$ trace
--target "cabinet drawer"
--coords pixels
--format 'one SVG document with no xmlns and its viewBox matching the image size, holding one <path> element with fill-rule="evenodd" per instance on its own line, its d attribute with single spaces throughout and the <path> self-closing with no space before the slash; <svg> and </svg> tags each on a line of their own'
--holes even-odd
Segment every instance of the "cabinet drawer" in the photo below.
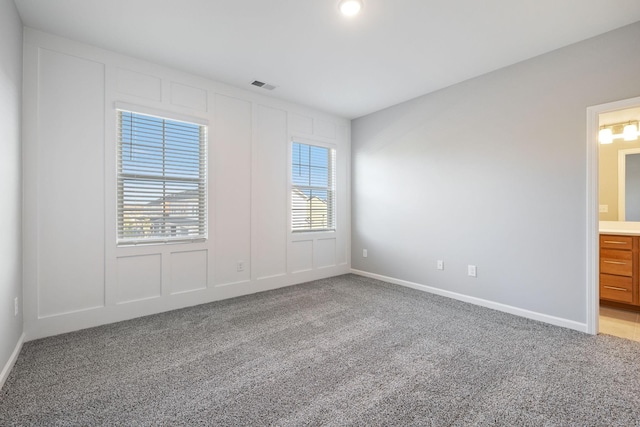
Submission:
<svg viewBox="0 0 640 427">
<path fill-rule="evenodd" d="M 632 250 L 633 246 L 633 237 L 629 236 L 605 235 L 600 235 L 600 248 L 616 249 L 623 250 Z"/>
<path fill-rule="evenodd" d="M 633 270 L 632 252 L 630 251 L 603 249 L 600 253 L 600 272 L 602 273 L 626 276 L 632 276 Z"/>
<path fill-rule="evenodd" d="M 633 303 L 632 280 L 630 277 L 616 276 L 601 274 L 600 277 L 600 298 L 603 299 L 627 303 Z"/>
</svg>

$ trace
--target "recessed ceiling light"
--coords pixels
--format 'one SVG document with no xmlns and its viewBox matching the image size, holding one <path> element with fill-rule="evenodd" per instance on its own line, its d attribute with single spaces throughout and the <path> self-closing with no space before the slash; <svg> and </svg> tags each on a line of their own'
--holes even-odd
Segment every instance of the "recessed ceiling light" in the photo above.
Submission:
<svg viewBox="0 0 640 427">
<path fill-rule="evenodd" d="M 347 16 L 353 16 L 359 13 L 363 6 L 362 0 L 340 0 L 338 5 L 341 13 Z"/>
</svg>

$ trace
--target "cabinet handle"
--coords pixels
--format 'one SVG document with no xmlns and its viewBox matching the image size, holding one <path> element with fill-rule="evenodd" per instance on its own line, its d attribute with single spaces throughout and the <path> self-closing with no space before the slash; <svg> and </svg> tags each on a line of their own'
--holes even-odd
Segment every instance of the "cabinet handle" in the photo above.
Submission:
<svg viewBox="0 0 640 427">
<path fill-rule="evenodd" d="M 603 260 L 603 263 L 613 264 L 620 265 L 626 265 L 626 262 L 614 261 Z"/>
<path fill-rule="evenodd" d="M 603 243 L 612 244 L 619 244 L 626 245 L 627 243 L 628 242 L 616 241 L 605 241 L 607 240 L 603 241 Z"/>
<path fill-rule="evenodd" d="M 624 288 L 618 287 L 610 286 L 604 285 L 606 286 L 602 286 L 605 288 L 614 290 L 623 291 L 627 292 L 628 290 Z"/>
</svg>

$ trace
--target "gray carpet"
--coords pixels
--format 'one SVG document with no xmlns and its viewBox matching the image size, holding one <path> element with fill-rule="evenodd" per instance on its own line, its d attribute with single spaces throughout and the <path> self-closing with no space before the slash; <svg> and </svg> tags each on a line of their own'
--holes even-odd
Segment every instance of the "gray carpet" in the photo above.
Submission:
<svg viewBox="0 0 640 427">
<path fill-rule="evenodd" d="M 377 425 L 465 426 L 469 425 L 540 426 L 640 426 L 640 344 L 609 336 L 595 337 L 358 276 L 349 275 L 189 308 L 26 343 L 0 397 L 0 425 L 252 425 Z"/>
</svg>

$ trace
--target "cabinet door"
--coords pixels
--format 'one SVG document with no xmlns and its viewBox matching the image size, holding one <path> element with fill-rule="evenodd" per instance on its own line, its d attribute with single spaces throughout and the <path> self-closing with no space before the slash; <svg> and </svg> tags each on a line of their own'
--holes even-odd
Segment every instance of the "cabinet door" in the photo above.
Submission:
<svg viewBox="0 0 640 427">
<path fill-rule="evenodd" d="M 633 246 L 633 236 L 603 235 L 600 235 L 600 249 L 632 250 Z"/>
<path fill-rule="evenodd" d="M 631 277 L 633 273 L 633 267 L 632 252 L 630 251 L 615 250 L 609 249 L 602 249 L 600 255 L 600 272 L 602 273 L 618 275 Z"/>
<path fill-rule="evenodd" d="M 608 300 L 626 303 L 633 303 L 632 281 L 631 277 L 617 276 L 605 274 L 600 274 L 600 298 Z"/>
</svg>

